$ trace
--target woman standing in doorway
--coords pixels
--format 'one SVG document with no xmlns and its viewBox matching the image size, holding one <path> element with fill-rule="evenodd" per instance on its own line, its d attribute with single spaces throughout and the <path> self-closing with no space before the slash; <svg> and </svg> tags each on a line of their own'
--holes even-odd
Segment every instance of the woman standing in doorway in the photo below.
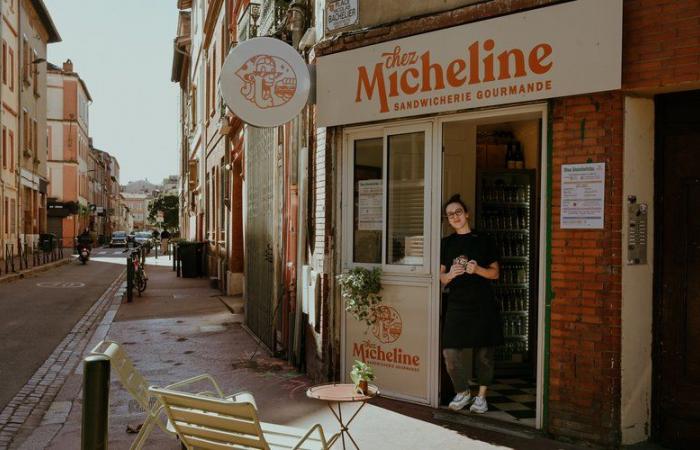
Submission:
<svg viewBox="0 0 700 450">
<path fill-rule="evenodd" d="M 449 405 L 450 409 L 459 410 L 469 405 L 472 412 L 483 413 L 487 411 L 486 392 L 494 377 L 494 357 L 495 347 L 503 343 L 502 324 L 499 309 L 494 298 L 491 281 L 499 278 L 499 267 L 497 251 L 493 241 L 472 231 L 469 225 L 469 212 L 459 194 L 455 194 L 445 203 L 444 212 L 454 233 L 442 239 L 440 275 L 441 284 L 449 289 L 442 336 L 443 342 L 443 354 L 447 370 L 457 394 Z M 474 374 L 479 387 L 478 396 L 472 396 L 469 387 L 472 374 L 467 372 L 472 365 L 471 357 L 473 361 Z"/>
</svg>

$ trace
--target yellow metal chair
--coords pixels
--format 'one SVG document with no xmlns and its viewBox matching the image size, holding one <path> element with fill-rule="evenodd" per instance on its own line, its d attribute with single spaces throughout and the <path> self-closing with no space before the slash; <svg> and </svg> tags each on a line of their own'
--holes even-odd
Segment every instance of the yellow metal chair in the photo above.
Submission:
<svg viewBox="0 0 700 450">
<path fill-rule="evenodd" d="M 220 450 L 243 449 L 252 449 L 273 450 L 277 449 L 322 450 L 330 449 L 334 439 L 327 442 L 321 424 L 315 424 L 307 430 L 299 428 L 260 422 L 253 398 L 232 401 L 208 396 L 181 392 L 166 388 L 151 387 L 149 391 L 160 399 L 169 420 L 183 444 L 188 450 L 199 449 Z M 313 436 L 315 432 L 319 437 Z"/>
<path fill-rule="evenodd" d="M 163 405 L 149 391 L 150 385 L 135 367 L 121 345 L 113 341 L 103 340 L 91 351 L 91 355 L 101 355 L 109 358 L 111 367 L 117 374 L 122 384 L 145 412 L 147 416 L 130 449 L 135 450 L 141 449 L 152 430 L 154 425 L 158 425 L 163 431 L 169 434 L 175 434 L 175 430 L 172 425 L 163 414 Z M 254 404 L 254 400 L 250 394 L 243 392 L 226 397 L 214 379 L 208 374 L 202 374 L 197 376 L 168 385 L 167 389 L 183 389 L 188 386 L 203 382 L 210 384 L 213 390 L 200 392 L 197 394 L 205 396 L 216 397 L 220 399 L 248 401 Z"/>
</svg>

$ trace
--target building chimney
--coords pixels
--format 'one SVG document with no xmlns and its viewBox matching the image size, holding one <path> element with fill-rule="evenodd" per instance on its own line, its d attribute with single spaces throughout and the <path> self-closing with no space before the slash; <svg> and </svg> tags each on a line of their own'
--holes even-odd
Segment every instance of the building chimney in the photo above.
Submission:
<svg viewBox="0 0 700 450">
<path fill-rule="evenodd" d="M 63 71 L 66 72 L 72 73 L 73 71 L 73 64 L 71 60 L 69 59 L 67 59 L 63 64 Z"/>
</svg>

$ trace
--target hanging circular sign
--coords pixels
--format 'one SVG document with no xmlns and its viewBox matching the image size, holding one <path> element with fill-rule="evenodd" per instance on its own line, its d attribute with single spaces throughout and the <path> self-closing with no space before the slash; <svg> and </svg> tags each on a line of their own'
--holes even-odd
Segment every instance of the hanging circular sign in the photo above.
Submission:
<svg viewBox="0 0 700 450">
<path fill-rule="evenodd" d="M 277 39 L 265 37 L 260 37 L 244 41 L 232 49 L 224 63 L 219 83 L 222 97 L 227 106 L 240 118 L 248 124 L 260 127 L 274 127 L 288 122 L 300 113 L 307 101 L 310 89 L 310 76 L 305 62 L 293 47 Z"/>
</svg>

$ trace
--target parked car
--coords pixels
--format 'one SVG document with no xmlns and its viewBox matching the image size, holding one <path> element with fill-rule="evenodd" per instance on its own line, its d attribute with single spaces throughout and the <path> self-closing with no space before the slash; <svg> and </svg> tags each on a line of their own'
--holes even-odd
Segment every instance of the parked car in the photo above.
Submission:
<svg viewBox="0 0 700 450">
<path fill-rule="evenodd" d="M 149 247 L 151 247 L 153 243 L 153 238 L 151 232 L 145 231 L 139 231 L 141 232 L 136 232 L 134 238 L 134 243 L 139 245 L 143 245 Z"/>
<path fill-rule="evenodd" d="M 134 231 L 130 231 L 127 236 L 127 242 L 133 243 L 134 241 L 135 233 Z"/>
<path fill-rule="evenodd" d="M 128 239 L 126 231 L 116 231 L 112 233 L 110 242 L 108 247 L 123 246 L 127 246 Z"/>
</svg>

